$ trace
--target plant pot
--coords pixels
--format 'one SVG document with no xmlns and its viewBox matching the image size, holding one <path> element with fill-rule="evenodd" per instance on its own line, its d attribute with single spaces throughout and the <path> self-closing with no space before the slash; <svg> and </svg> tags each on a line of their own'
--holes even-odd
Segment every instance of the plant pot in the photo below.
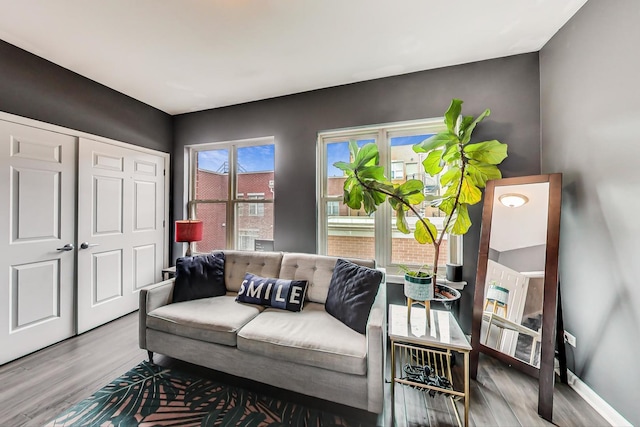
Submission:
<svg viewBox="0 0 640 427">
<path fill-rule="evenodd" d="M 442 284 L 436 284 L 434 295 L 434 300 L 442 303 L 445 309 L 450 310 L 453 302 L 457 300 L 461 297 L 461 293 L 457 290 L 449 286 Z"/>
<path fill-rule="evenodd" d="M 404 295 L 409 298 L 415 301 L 425 301 L 434 299 L 434 289 L 432 281 L 432 276 L 420 277 L 412 276 L 408 274 L 404 274 Z"/>
</svg>

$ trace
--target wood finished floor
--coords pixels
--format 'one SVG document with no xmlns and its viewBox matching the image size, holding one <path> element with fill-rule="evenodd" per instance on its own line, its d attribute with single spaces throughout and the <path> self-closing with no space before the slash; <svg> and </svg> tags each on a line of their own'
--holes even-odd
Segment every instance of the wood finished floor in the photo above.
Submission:
<svg viewBox="0 0 640 427">
<path fill-rule="evenodd" d="M 0 367 L 0 427 L 41 426 L 69 407 L 85 398 L 144 359 L 147 353 L 137 347 L 137 313 L 133 313 L 82 335 L 65 341 Z M 471 399 L 470 422 L 471 426 L 553 426 L 537 416 L 537 381 L 491 358 L 481 357 L 478 380 L 471 382 Z M 388 426 L 450 426 L 457 425 L 449 399 L 438 396 L 431 398 L 424 393 L 401 386 L 396 386 L 395 424 L 391 422 L 390 388 L 388 383 L 385 390 L 386 399 L 385 414 L 377 419 L 369 417 L 365 421 Z M 360 418 L 367 415 L 359 411 L 230 376 L 161 356 L 155 361 L 161 365 L 194 372 L 243 387 L 322 409 Z M 601 417 L 567 385 L 556 383 L 554 398 L 554 424 L 561 426 L 607 426 L 606 421 Z M 387 380 L 391 376 L 387 368 Z"/>
</svg>

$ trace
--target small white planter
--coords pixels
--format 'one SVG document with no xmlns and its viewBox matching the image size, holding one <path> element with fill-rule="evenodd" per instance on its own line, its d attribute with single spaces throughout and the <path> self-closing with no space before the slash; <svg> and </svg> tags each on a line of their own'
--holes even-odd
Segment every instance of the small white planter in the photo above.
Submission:
<svg viewBox="0 0 640 427">
<path fill-rule="evenodd" d="M 415 301 L 421 301 L 432 300 L 434 297 L 434 288 L 432 278 L 432 276 L 424 277 L 416 277 L 405 274 L 404 279 L 404 295 L 409 298 Z"/>
</svg>

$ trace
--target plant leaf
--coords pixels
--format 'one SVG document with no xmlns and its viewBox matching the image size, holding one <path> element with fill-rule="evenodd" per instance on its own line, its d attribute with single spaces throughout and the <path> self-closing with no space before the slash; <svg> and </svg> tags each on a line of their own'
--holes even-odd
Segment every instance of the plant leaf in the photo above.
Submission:
<svg viewBox="0 0 640 427">
<path fill-rule="evenodd" d="M 441 186 L 444 187 L 458 181 L 460 178 L 462 173 L 460 168 L 457 166 L 453 166 L 442 175 L 440 179 Z"/>
<path fill-rule="evenodd" d="M 435 238 L 437 237 L 437 230 L 434 224 L 430 222 L 426 217 L 421 221 L 416 221 L 416 228 L 414 232 L 414 237 L 418 243 L 424 244 L 429 243 L 433 243 Z"/>
<path fill-rule="evenodd" d="M 480 190 L 472 181 L 468 176 L 465 176 L 462 181 L 459 200 L 457 201 L 461 204 L 467 204 L 472 205 L 477 203 L 482 199 L 482 194 Z M 455 190 L 453 194 L 455 196 Z M 449 187 L 452 188 L 456 187 Z"/>
<path fill-rule="evenodd" d="M 444 166 L 441 161 L 444 150 L 440 149 L 438 150 L 432 150 L 426 157 L 422 163 L 425 171 L 432 176 L 434 176 L 441 172 Z"/>
<path fill-rule="evenodd" d="M 479 115 L 476 119 L 467 124 L 464 119 L 462 124 L 460 128 L 460 134 L 462 144 L 466 144 L 471 140 L 471 135 L 477 124 L 481 122 L 486 117 L 490 116 L 490 110 L 486 109 L 483 113 Z M 470 115 L 464 118 L 470 117 L 473 119 Z"/>
<path fill-rule="evenodd" d="M 445 114 L 445 124 L 450 133 L 455 134 L 455 129 L 457 120 L 460 115 L 463 101 L 459 99 L 454 98 Z"/>
<path fill-rule="evenodd" d="M 337 162 L 333 163 L 333 166 L 341 170 L 346 172 L 349 171 L 353 171 L 353 166 L 351 163 L 339 161 L 340 162 Z"/>
<path fill-rule="evenodd" d="M 445 131 L 432 136 L 419 143 L 415 144 L 413 147 L 413 151 L 417 153 L 424 153 L 429 152 L 448 143 L 457 142 L 457 138 L 455 134 L 452 134 L 447 131 Z"/>
<path fill-rule="evenodd" d="M 455 197 L 445 197 L 440 199 L 436 202 L 431 205 L 436 207 L 447 215 L 451 215 L 454 209 L 455 203 Z"/>
<path fill-rule="evenodd" d="M 407 203 L 411 205 L 415 205 L 420 203 L 424 200 L 424 196 L 423 191 L 424 185 L 422 181 L 414 179 L 410 179 L 395 188 L 394 193 L 396 195 Z"/>
<path fill-rule="evenodd" d="M 349 190 L 345 187 L 343 198 L 344 201 L 351 209 L 358 210 L 361 208 L 363 199 L 363 192 L 361 186 L 354 186 Z"/>
<path fill-rule="evenodd" d="M 447 162 L 451 162 L 452 161 L 461 159 L 461 156 L 459 150 L 459 146 L 456 142 L 456 144 L 452 144 L 448 146 L 444 154 L 442 155 L 442 159 Z"/>
<path fill-rule="evenodd" d="M 471 161 L 467 166 L 466 170 L 476 186 L 480 188 L 485 188 L 488 180 L 500 179 L 502 176 L 500 170 L 494 165 L 489 164 L 485 163 L 479 163 L 475 161 Z"/>
<path fill-rule="evenodd" d="M 400 208 L 395 210 L 396 214 L 396 228 L 401 232 L 405 234 L 409 234 L 410 232 L 407 221 L 406 222 L 405 212 L 401 205 Z"/>
<path fill-rule="evenodd" d="M 500 164 L 507 156 L 507 145 L 495 140 L 466 145 L 464 149 L 465 156 L 469 158 L 477 161 L 494 165 Z"/>
<path fill-rule="evenodd" d="M 377 207 L 375 200 L 372 195 L 371 192 L 365 191 L 363 191 L 363 203 L 365 212 L 369 215 L 376 211 L 376 207 Z"/>
<path fill-rule="evenodd" d="M 468 209 L 468 205 L 464 204 L 460 204 L 458 208 L 453 216 L 450 224 L 450 228 L 449 233 L 456 235 L 462 235 L 466 233 L 472 224 L 469 216 Z"/>
<path fill-rule="evenodd" d="M 364 166 L 372 166 L 378 163 L 379 157 L 379 153 L 376 144 L 372 143 L 367 143 L 355 153 L 355 158 L 354 163 L 356 169 L 360 169 Z"/>
<path fill-rule="evenodd" d="M 368 180 L 373 180 L 377 181 L 386 182 L 387 180 L 384 174 L 384 167 L 375 165 L 373 166 L 364 166 L 358 169 L 357 172 L 358 175 L 363 181 Z"/>
</svg>

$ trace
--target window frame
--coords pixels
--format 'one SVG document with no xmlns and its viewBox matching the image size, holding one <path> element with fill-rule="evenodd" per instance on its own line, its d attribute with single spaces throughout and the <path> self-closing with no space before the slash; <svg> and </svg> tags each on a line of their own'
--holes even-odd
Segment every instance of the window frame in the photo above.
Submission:
<svg viewBox="0 0 640 427">
<path fill-rule="evenodd" d="M 398 136 L 408 136 L 429 133 L 436 133 L 446 129 L 443 116 L 435 118 L 407 121 L 360 127 L 339 129 L 319 132 L 317 140 L 317 194 L 318 208 L 317 253 L 326 255 L 328 251 L 328 216 L 326 207 L 328 202 L 335 201 L 342 203 L 342 194 L 333 196 L 327 195 L 328 173 L 327 145 L 332 143 L 341 142 L 351 139 L 375 139 L 380 155 L 380 164 L 384 166 L 387 177 L 391 169 L 391 138 Z M 392 211 L 389 203 L 382 203 L 373 215 L 374 219 L 374 235 L 375 257 L 378 265 L 387 269 L 387 274 L 391 276 L 402 275 L 398 263 L 392 263 Z M 462 245 L 463 241 L 462 236 L 454 236 L 450 234 L 446 237 L 448 241 L 448 252 L 445 260 L 440 260 L 440 264 L 451 263 L 462 264 L 463 250 Z M 403 179 L 407 179 L 407 175 L 403 174 Z M 419 174 L 421 169 L 418 167 Z"/>
<path fill-rule="evenodd" d="M 239 140 L 205 143 L 185 146 L 185 159 L 189 159 L 185 163 L 186 184 L 185 193 L 186 205 L 185 217 L 196 219 L 196 205 L 201 204 L 226 204 L 225 243 L 226 247 L 221 249 L 237 248 L 236 235 L 241 230 L 236 230 L 237 221 L 235 217 L 240 216 L 240 207 L 244 204 L 262 204 L 262 216 L 264 216 L 264 203 L 274 204 L 276 194 L 272 192 L 272 199 L 254 199 L 244 198 L 245 194 L 237 192 L 239 172 L 237 166 L 237 149 L 256 146 L 273 145 L 275 150 L 275 137 L 271 136 L 262 137 Z M 195 199 L 197 167 L 197 156 L 200 151 L 221 150 L 228 149 L 228 186 L 226 199 Z M 274 182 L 276 173 L 274 163 Z M 275 217 L 273 224 L 275 234 Z"/>
</svg>

